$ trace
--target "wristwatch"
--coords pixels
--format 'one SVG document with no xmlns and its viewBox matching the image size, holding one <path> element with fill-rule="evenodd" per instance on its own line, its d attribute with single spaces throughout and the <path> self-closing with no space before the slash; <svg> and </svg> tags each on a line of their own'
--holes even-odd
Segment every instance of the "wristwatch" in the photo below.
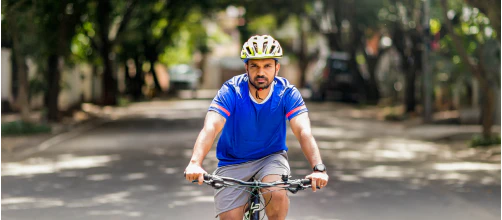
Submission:
<svg viewBox="0 0 502 220">
<path fill-rule="evenodd" d="M 326 170 L 326 166 L 323 164 L 318 164 L 313 167 L 313 171 L 321 172 L 325 172 Z"/>
</svg>

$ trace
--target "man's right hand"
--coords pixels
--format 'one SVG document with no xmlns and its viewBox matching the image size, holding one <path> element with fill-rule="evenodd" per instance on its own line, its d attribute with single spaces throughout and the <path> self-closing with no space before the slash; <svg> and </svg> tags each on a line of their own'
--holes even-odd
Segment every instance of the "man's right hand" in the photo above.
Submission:
<svg viewBox="0 0 502 220">
<path fill-rule="evenodd" d="M 207 173 L 201 166 L 192 164 L 190 164 L 186 167 L 185 172 L 185 178 L 189 181 L 191 182 L 195 180 L 198 180 L 198 184 L 201 185 L 204 183 L 204 179 L 203 175 Z"/>
</svg>

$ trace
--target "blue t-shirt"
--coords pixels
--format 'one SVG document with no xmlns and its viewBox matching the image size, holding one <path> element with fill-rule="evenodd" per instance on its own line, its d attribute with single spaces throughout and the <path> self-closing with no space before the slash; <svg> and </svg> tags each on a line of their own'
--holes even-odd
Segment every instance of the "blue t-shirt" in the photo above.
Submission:
<svg viewBox="0 0 502 220">
<path fill-rule="evenodd" d="M 234 77 L 226 82 L 219 91 L 209 107 L 209 111 L 214 111 L 226 118 L 226 122 L 217 145 L 216 153 L 219 160 L 218 167 L 245 162 L 262 158 L 273 153 L 289 149 L 286 145 L 286 119 L 290 120 L 300 114 L 308 111 L 301 95 L 297 88 L 288 82 L 285 78 L 279 77 L 275 77 L 271 95 L 263 102 L 259 104 L 253 101 L 250 95 L 248 84 L 248 78 L 247 74 L 242 74 Z"/>
</svg>

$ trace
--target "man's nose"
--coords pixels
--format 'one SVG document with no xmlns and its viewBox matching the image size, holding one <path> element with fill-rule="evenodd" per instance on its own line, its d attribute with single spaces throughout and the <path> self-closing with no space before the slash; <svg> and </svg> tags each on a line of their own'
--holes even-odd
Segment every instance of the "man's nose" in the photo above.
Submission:
<svg viewBox="0 0 502 220">
<path fill-rule="evenodd" d="M 262 76 L 266 75 L 265 74 L 265 73 L 264 69 L 260 68 L 259 70 L 258 68 L 257 75 Z"/>
</svg>

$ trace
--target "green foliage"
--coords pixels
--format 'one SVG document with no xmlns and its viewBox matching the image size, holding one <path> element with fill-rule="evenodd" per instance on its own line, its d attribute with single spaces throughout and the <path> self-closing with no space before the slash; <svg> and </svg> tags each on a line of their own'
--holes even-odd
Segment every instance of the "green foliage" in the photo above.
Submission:
<svg viewBox="0 0 502 220">
<path fill-rule="evenodd" d="M 463 2 L 457 0 L 449 2 L 457 4 L 450 4 L 451 8 L 448 13 L 455 16 L 451 19 L 454 26 L 454 30 L 461 38 L 463 45 L 469 56 L 474 62 L 483 64 L 487 73 L 488 79 L 500 88 L 500 45 L 497 41 L 497 34 L 490 25 L 488 17 L 482 13 L 476 8 L 471 7 Z M 452 79 L 461 78 L 469 79 L 473 77 L 470 69 L 462 62 L 450 36 L 446 35 L 441 38 L 440 43 L 441 47 L 436 53 L 434 65 L 436 69 L 435 73 L 448 73 Z M 439 17 L 433 19 L 431 23 L 435 24 L 434 28 L 438 25 L 440 29 L 438 33 L 443 35 L 447 26 L 440 24 L 436 24 L 440 21 L 444 22 L 444 18 Z M 449 63 L 445 65 L 441 63 Z M 442 66 L 446 68 L 440 68 Z"/>
<path fill-rule="evenodd" d="M 270 14 L 266 15 L 265 15 L 257 17 L 250 21 L 248 25 L 248 29 L 253 33 L 260 34 L 269 34 L 277 28 L 277 22 L 274 16 Z"/>
<path fill-rule="evenodd" d="M 500 145 L 501 143 L 501 139 L 500 135 L 493 135 L 489 138 L 485 138 L 481 135 L 474 135 L 472 139 L 471 139 L 469 143 L 470 147 L 474 148 L 479 147 L 483 147 L 495 145 Z"/>
<path fill-rule="evenodd" d="M 23 135 L 30 134 L 43 133 L 47 133 L 51 132 L 51 128 L 49 125 L 41 124 L 37 124 L 29 122 L 18 121 L 14 121 L 12 122 L 2 123 L 1 126 L 1 132 L 2 136 L 7 135 Z"/>
</svg>

